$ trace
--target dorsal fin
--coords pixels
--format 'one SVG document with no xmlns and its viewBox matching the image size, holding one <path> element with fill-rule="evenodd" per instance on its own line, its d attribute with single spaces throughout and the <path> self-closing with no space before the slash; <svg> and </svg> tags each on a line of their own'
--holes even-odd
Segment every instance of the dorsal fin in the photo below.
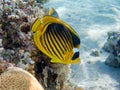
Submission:
<svg viewBox="0 0 120 90">
<path fill-rule="evenodd" d="M 31 30 L 32 32 L 36 32 L 38 27 L 41 23 L 40 18 L 36 18 L 36 19 L 33 23 L 31 27 L 32 27 Z"/>
</svg>

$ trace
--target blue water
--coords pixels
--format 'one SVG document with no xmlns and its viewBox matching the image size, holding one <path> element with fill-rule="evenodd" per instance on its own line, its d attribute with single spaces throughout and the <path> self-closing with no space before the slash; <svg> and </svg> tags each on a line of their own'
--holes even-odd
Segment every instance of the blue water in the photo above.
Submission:
<svg viewBox="0 0 120 90">
<path fill-rule="evenodd" d="M 94 57 L 90 56 L 91 50 L 94 49 L 101 50 L 107 38 L 107 32 L 112 31 L 120 31 L 120 0 L 51 0 L 43 6 L 50 8 L 55 8 L 59 15 L 60 19 L 61 19 L 66 22 L 73 27 L 80 36 L 81 40 L 81 47 L 80 49 L 81 55 L 80 54 L 81 59 L 81 64 L 71 66 L 71 81 L 80 85 L 83 85 L 86 89 L 87 90 L 120 90 L 120 79 L 116 79 L 120 77 L 120 70 L 112 68 L 111 68 L 105 65 L 104 62 L 107 56 L 107 54 L 105 53 L 100 54 L 100 56 L 96 58 L 97 57 Z M 89 64 L 88 63 L 89 61 L 93 63 Z"/>
</svg>

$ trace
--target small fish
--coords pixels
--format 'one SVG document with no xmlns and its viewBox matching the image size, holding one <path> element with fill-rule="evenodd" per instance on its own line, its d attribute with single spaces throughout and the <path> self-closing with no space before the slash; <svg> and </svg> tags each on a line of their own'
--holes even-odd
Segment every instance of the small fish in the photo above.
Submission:
<svg viewBox="0 0 120 90">
<path fill-rule="evenodd" d="M 59 18 L 59 16 L 57 12 L 54 8 L 51 8 L 48 13 L 48 15 L 49 15 Z"/>
<path fill-rule="evenodd" d="M 51 61 L 50 62 L 54 63 L 71 64 L 75 64 L 80 62 L 79 53 L 80 43 L 80 39 L 78 35 L 74 30 L 74 29 L 67 24 L 61 20 L 55 17 L 51 16 L 44 16 L 42 19 L 38 18 L 36 19 L 32 25 L 31 31 L 34 33 L 33 36 L 35 44 L 38 48 L 41 51 L 49 57 L 51 58 Z"/>
</svg>

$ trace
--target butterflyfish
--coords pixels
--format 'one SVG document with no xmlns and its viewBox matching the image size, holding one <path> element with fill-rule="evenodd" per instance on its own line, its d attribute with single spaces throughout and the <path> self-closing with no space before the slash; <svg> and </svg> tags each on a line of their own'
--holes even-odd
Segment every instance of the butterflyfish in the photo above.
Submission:
<svg viewBox="0 0 120 90">
<path fill-rule="evenodd" d="M 79 54 L 80 42 L 80 38 L 78 34 L 77 34 L 73 28 L 63 21 L 55 17 L 51 16 L 44 16 L 42 19 L 38 18 L 36 19 L 32 25 L 31 30 L 33 33 L 34 42 L 38 49 L 46 55 L 51 58 L 50 62 L 54 63 L 71 64 L 75 64 L 80 62 Z"/>
</svg>

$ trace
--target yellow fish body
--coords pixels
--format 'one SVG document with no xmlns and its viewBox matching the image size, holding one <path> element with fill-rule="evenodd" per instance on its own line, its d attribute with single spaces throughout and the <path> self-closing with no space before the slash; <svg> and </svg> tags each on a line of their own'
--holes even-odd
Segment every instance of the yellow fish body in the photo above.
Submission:
<svg viewBox="0 0 120 90">
<path fill-rule="evenodd" d="M 69 25 L 57 18 L 52 16 L 44 16 L 42 19 L 38 18 L 35 20 L 32 26 L 31 30 L 34 34 L 33 36 L 35 44 L 38 48 L 41 51 L 49 57 L 51 58 L 51 62 L 55 63 L 70 64 L 74 64 L 80 62 L 79 54 L 79 50 L 76 52 L 75 53 L 74 49 L 78 49 L 80 48 L 80 39 L 78 35 Z"/>
</svg>

